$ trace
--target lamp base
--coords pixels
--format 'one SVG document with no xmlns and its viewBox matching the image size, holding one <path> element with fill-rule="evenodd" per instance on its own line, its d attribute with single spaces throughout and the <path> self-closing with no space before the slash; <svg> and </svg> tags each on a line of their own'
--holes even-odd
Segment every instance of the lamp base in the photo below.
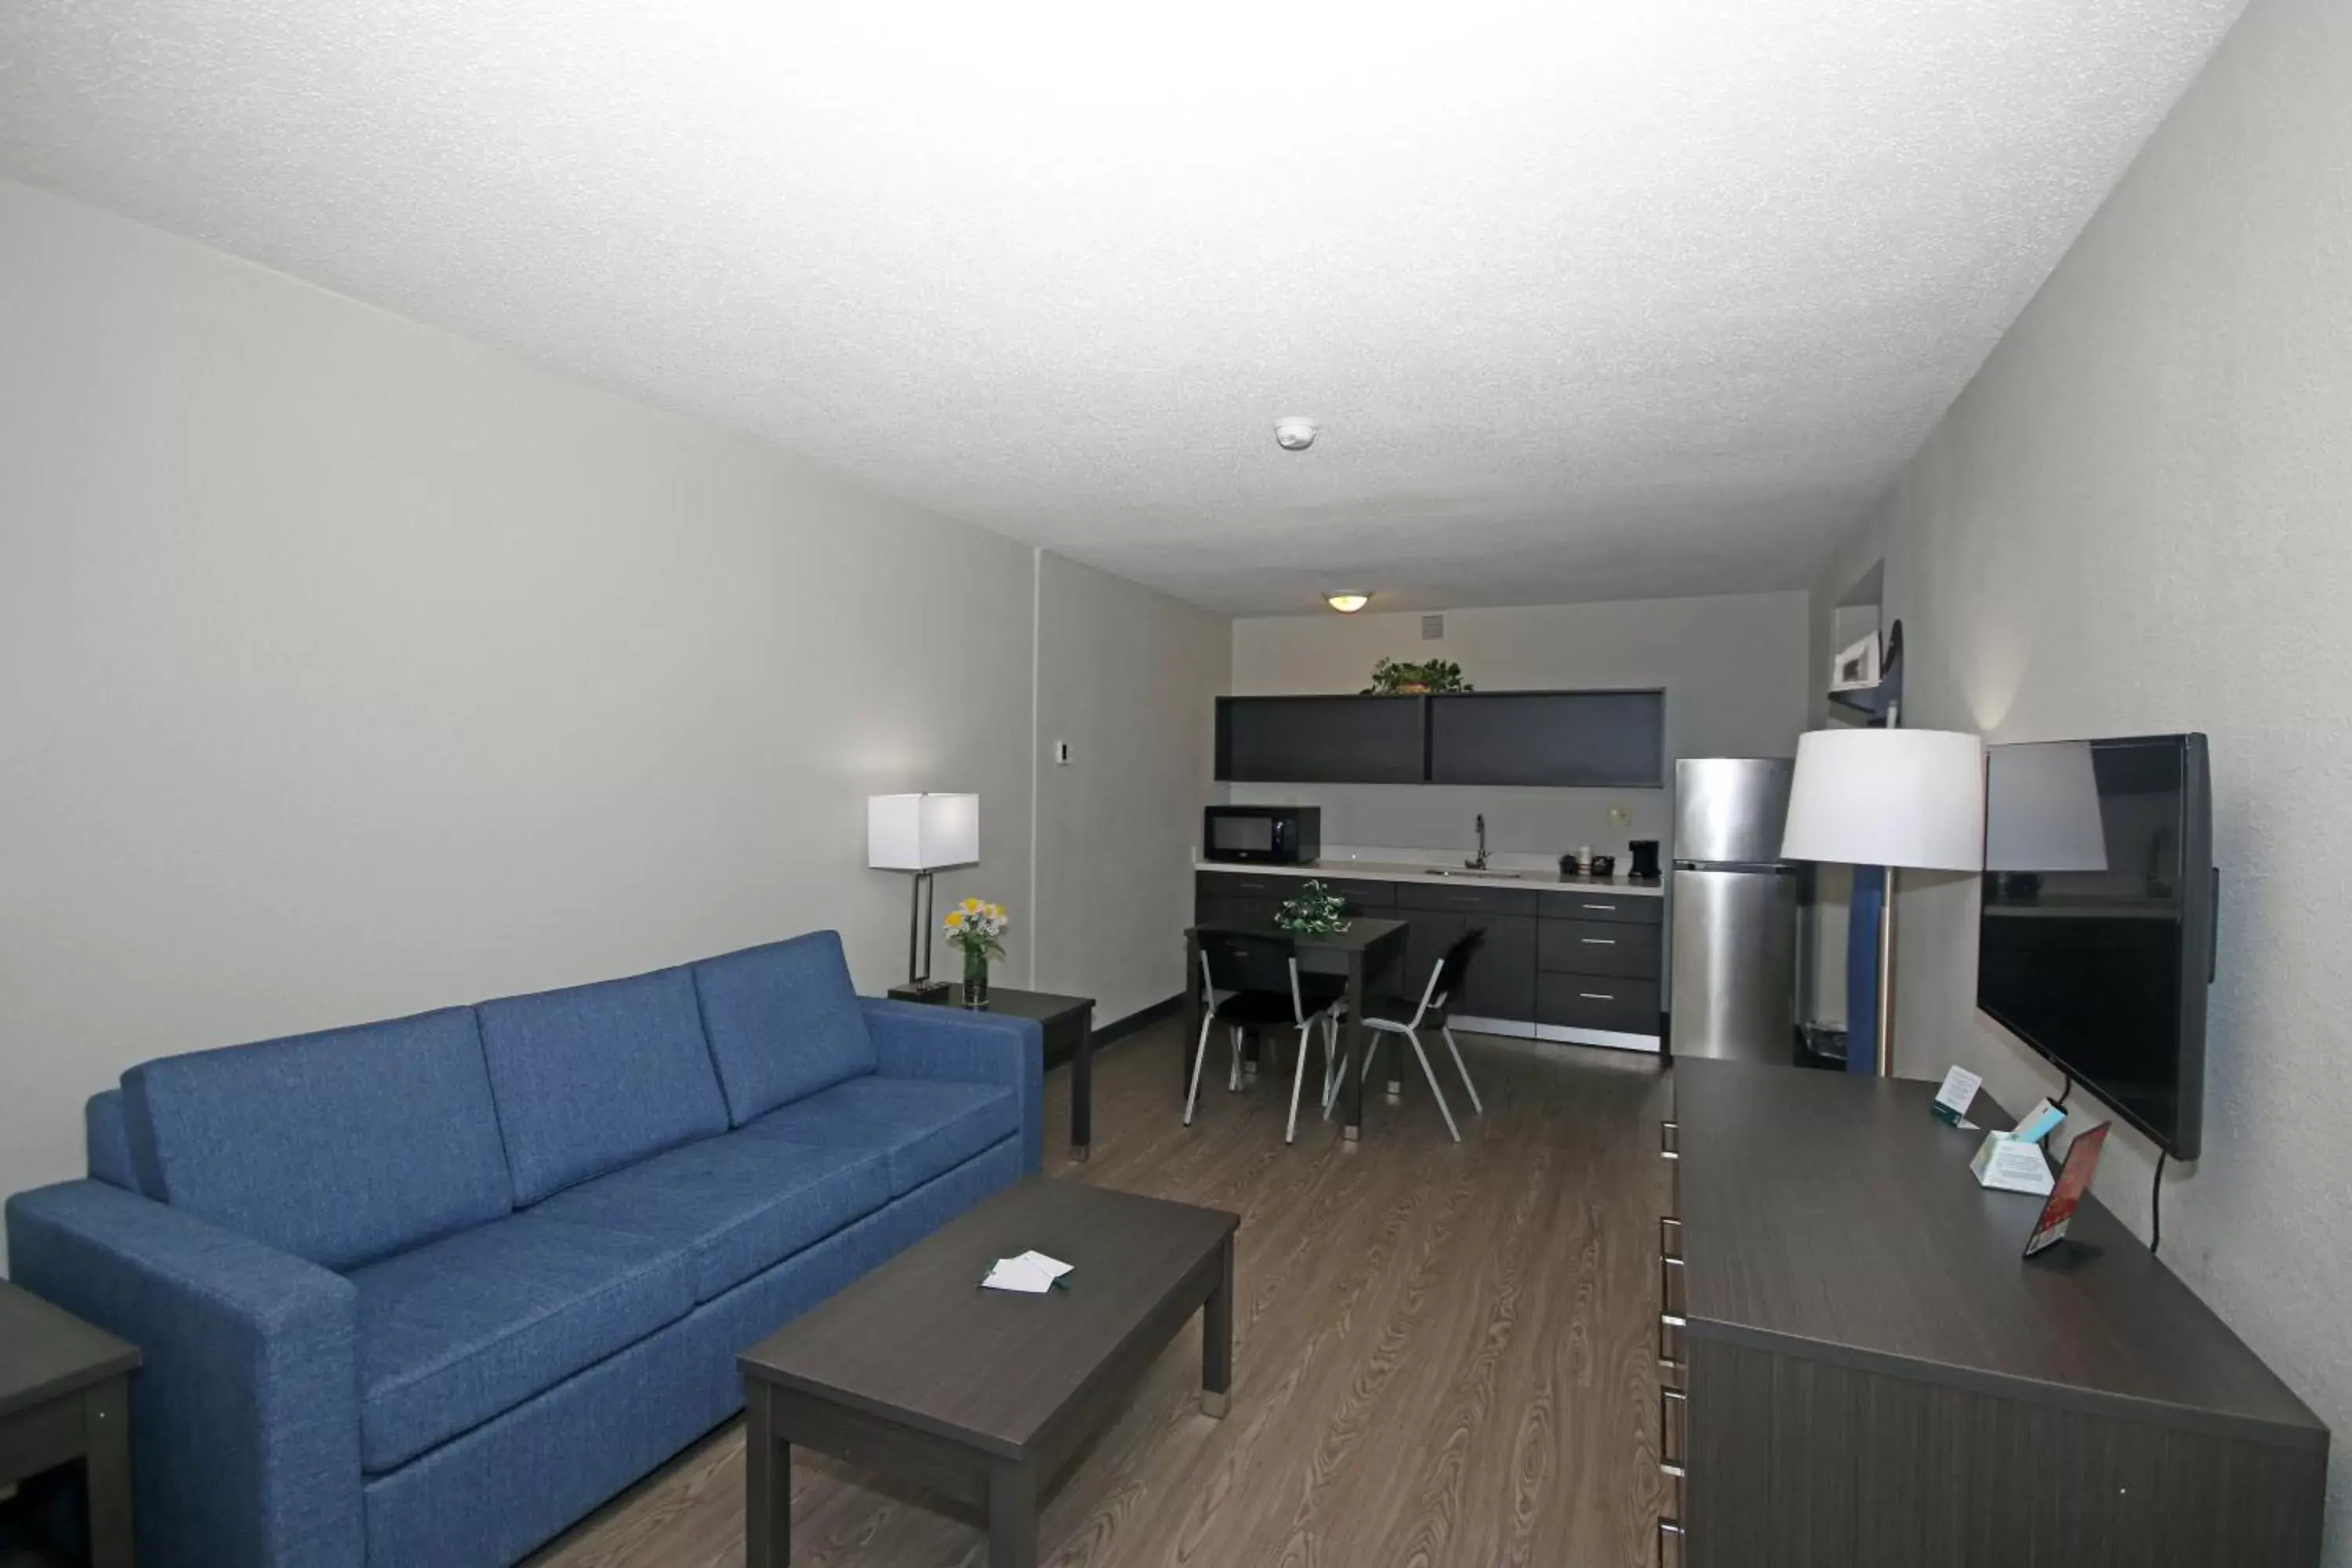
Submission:
<svg viewBox="0 0 2352 1568">
<path fill-rule="evenodd" d="M 948 1000 L 951 986 L 950 982 L 940 979 L 916 981 L 891 986 L 886 994 L 891 999 L 929 1005 L 944 1005 Z"/>
</svg>

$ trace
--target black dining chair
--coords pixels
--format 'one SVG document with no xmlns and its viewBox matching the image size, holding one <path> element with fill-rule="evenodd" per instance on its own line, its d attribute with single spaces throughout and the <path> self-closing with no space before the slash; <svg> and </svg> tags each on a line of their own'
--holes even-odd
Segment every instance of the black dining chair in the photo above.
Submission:
<svg viewBox="0 0 2352 1568">
<path fill-rule="evenodd" d="M 1370 1031 L 1402 1036 L 1411 1044 L 1454 1142 L 1460 1142 L 1460 1133 L 1418 1032 L 1433 1016 L 1475 1111 L 1483 1114 L 1483 1106 L 1450 1026 L 1449 1004 L 1460 991 L 1470 963 L 1486 934 L 1482 928 L 1469 931 L 1441 955 L 1417 1001 L 1375 996 L 1368 999 L 1365 1025 Z M 1368 1042 L 1360 1072 L 1368 1077 L 1377 1047 Z M 1336 1089 L 1327 1082 L 1325 1114 L 1328 1119 L 1336 1098 Z M 1344 998 L 1335 1005 L 1335 1018 L 1345 1016 Z M 1339 1073 L 1343 1076 L 1348 1063 L 1340 1063 Z"/>
<path fill-rule="evenodd" d="M 1299 1036 L 1286 1142 L 1295 1142 L 1297 1110 L 1310 1037 L 1319 1024 L 1323 1028 L 1327 1089 L 1335 1078 L 1336 1026 L 1332 1009 L 1343 999 L 1326 981 L 1301 977 L 1296 943 L 1289 937 L 1237 931 L 1202 931 L 1199 940 L 1204 1015 L 1189 1083 L 1183 1123 L 1192 1123 L 1210 1033 L 1220 1023 L 1228 1028 L 1232 1051 L 1228 1089 L 1239 1089 L 1242 1079 L 1242 1038 L 1249 1031 L 1268 1038 L 1278 1028 L 1295 1028 Z"/>
</svg>

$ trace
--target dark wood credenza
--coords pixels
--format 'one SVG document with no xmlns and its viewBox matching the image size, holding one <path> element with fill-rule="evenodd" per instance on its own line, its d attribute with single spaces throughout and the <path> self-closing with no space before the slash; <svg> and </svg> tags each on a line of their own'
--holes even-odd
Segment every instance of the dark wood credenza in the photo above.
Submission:
<svg viewBox="0 0 2352 1568">
<path fill-rule="evenodd" d="M 2095 1199 L 2084 1204 L 2062 1248 L 2031 1262 L 2020 1256 L 2042 1199 L 1979 1189 L 1967 1164 L 1982 1134 L 1945 1127 L 1929 1114 L 1935 1085 L 1715 1061 L 1676 1062 L 1674 1114 L 1660 1132 L 1670 1193 L 1661 1235 L 1662 1563 L 1705 1568 L 1994 1568 L 2002 1563 L 2157 1568 L 2318 1563 L 2329 1432 L 2309 1408 L 2139 1240 Z M 1972 1114 L 1990 1126 L 2010 1125 L 1981 1095 Z"/>
</svg>

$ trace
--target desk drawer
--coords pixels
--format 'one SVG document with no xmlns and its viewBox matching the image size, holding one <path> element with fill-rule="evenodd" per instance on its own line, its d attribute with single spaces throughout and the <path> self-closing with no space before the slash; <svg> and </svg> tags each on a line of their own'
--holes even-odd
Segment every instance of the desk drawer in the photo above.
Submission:
<svg viewBox="0 0 2352 1568">
<path fill-rule="evenodd" d="M 1544 920 L 1538 925 L 1538 967 L 1550 973 L 1628 976 L 1654 982 L 1661 973 L 1661 928 L 1623 922 Z"/>
<path fill-rule="evenodd" d="M 1547 973 L 1537 974 L 1536 1018 L 1541 1024 L 1654 1036 L 1659 1029 L 1660 989 L 1654 981 L 1605 975 Z"/>
</svg>

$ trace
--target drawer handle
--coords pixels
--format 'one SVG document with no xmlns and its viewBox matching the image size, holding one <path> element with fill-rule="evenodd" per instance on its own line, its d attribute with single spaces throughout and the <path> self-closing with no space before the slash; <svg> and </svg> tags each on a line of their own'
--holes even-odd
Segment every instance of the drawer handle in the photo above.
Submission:
<svg viewBox="0 0 2352 1568">
<path fill-rule="evenodd" d="M 1680 1478 L 1687 1462 L 1687 1394 L 1672 1389 L 1662 1389 L 1660 1413 L 1660 1451 L 1663 1469 Z"/>
<path fill-rule="evenodd" d="M 1685 1559 L 1684 1554 L 1685 1531 L 1679 1522 L 1662 1520 L 1658 1527 L 1658 1568 L 1684 1568 Z"/>
<path fill-rule="evenodd" d="M 1616 945 L 1616 939 L 1600 939 L 1585 938 L 1580 940 L 1584 945 Z"/>
<path fill-rule="evenodd" d="M 1615 1000 L 1613 994 L 1600 994 L 1581 991 L 1579 994 L 1580 999 L 1612 1001 Z"/>
<path fill-rule="evenodd" d="M 1614 911 L 1617 906 L 1611 903 L 1601 903 L 1585 902 L 1581 907 L 1586 910 L 1603 911 Z"/>
<path fill-rule="evenodd" d="M 1675 1216 L 1660 1216 L 1659 1242 L 1662 1258 L 1679 1260 L 1682 1257 L 1682 1222 Z"/>
</svg>

